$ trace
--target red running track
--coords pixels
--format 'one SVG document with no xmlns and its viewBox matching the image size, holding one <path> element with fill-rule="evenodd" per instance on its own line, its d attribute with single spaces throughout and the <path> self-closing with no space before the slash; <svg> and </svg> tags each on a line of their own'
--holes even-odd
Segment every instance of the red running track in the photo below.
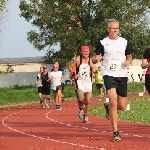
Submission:
<svg viewBox="0 0 150 150">
<path fill-rule="evenodd" d="M 120 142 L 112 142 L 112 129 L 110 121 L 104 118 L 100 118 L 95 116 L 89 116 L 90 123 L 86 124 L 82 123 L 82 121 L 77 117 L 78 111 L 76 100 L 67 100 L 63 105 L 63 109 L 59 111 L 60 110 L 55 110 L 54 106 L 48 109 L 43 109 L 39 108 L 39 104 L 33 104 L 22 106 L 13 106 L 9 108 L 0 108 L 0 118 L 1 122 L 0 127 L 0 150 L 63 150 L 98 150 L 96 149 L 103 150 L 150 150 L 150 126 L 144 124 L 120 121 L 119 124 L 119 129 L 121 136 L 123 140 Z M 138 94 L 132 94 L 128 95 L 129 98 L 138 97 Z M 92 100 L 92 104 L 100 103 L 96 98 Z"/>
</svg>

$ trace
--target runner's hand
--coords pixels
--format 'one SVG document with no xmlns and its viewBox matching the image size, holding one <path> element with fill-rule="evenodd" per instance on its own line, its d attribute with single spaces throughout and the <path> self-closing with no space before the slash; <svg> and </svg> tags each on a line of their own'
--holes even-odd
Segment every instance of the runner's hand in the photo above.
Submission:
<svg viewBox="0 0 150 150">
<path fill-rule="evenodd" d="M 124 65 L 125 67 L 129 67 L 130 65 L 130 61 L 126 60 L 125 59 Z"/>
<path fill-rule="evenodd" d="M 76 80 L 78 78 L 78 74 L 77 73 L 74 77 Z"/>
</svg>

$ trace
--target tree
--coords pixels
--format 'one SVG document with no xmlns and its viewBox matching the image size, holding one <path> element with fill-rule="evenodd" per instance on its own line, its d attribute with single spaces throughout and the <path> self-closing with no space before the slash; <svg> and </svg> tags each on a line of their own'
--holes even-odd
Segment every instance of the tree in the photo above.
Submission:
<svg viewBox="0 0 150 150">
<path fill-rule="evenodd" d="M 4 16 L 3 13 L 4 15 L 4 10 L 8 10 L 6 8 L 6 4 L 10 1 L 8 0 L 0 0 L 0 24 L 1 26 L 4 22 L 3 19 L 4 21 Z M 2 32 L 2 31 L 1 27 L 0 30 L 0 36 Z M 0 42 L 0 47 L 2 44 L 0 40 Z"/>
<path fill-rule="evenodd" d="M 52 61 L 57 58 L 60 59 L 62 64 L 66 65 L 69 60 L 77 54 L 79 54 L 80 45 L 84 44 L 88 44 L 91 49 L 91 54 L 93 53 L 96 44 L 98 40 L 106 36 L 107 36 L 106 25 L 106 20 L 114 18 L 120 21 L 121 31 L 121 35 L 129 40 L 133 51 L 133 58 L 140 58 L 143 51 L 148 46 L 150 35 L 150 30 L 148 24 L 148 16 L 150 5 L 150 1 L 144 0 L 106 0 L 73 0 L 75 1 L 67 0 L 28 0 L 29 2 L 27 4 L 26 0 L 21 0 L 20 5 L 21 16 L 23 17 L 34 26 L 36 26 L 39 30 L 39 32 L 32 30 L 28 32 L 28 41 L 39 51 L 47 47 L 47 53 L 45 57 L 46 61 Z M 56 52 L 56 50 L 50 48 L 53 44 L 57 44 L 59 41 L 61 50 Z"/>
<path fill-rule="evenodd" d="M 0 74 L 2 74 L 13 73 L 14 72 L 14 68 L 13 70 L 12 65 L 8 64 L 7 65 L 6 71 L 1 71 L 0 69 Z"/>
<path fill-rule="evenodd" d="M 6 7 L 6 5 L 8 1 L 9 0 L 0 0 L 0 15 Z"/>
</svg>

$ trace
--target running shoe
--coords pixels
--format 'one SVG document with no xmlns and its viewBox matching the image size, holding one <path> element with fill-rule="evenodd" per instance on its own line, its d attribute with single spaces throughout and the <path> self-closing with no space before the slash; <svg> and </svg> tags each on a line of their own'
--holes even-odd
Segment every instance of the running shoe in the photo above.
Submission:
<svg viewBox="0 0 150 150">
<path fill-rule="evenodd" d="M 41 108 L 45 109 L 46 108 L 43 104 L 41 107 Z"/>
<path fill-rule="evenodd" d="M 79 112 L 78 117 L 81 119 L 85 118 L 84 117 L 84 112 L 83 107 L 81 108 L 79 108 Z"/>
<path fill-rule="evenodd" d="M 59 107 L 58 106 L 57 104 L 55 109 L 58 110 Z"/>
<path fill-rule="evenodd" d="M 50 102 L 49 106 L 50 105 L 51 108 L 53 106 L 53 102 Z"/>
<path fill-rule="evenodd" d="M 99 100 L 100 101 L 103 99 L 100 97 Z"/>
<path fill-rule="evenodd" d="M 63 108 L 59 105 L 57 110 L 61 110 Z"/>
<path fill-rule="evenodd" d="M 122 140 L 120 136 L 118 131 L 116 132 L 114 132 L 113 135 L 113 142 L 118 142 Z"/>
<path fill-rule="evenodd" d="M 49 108 L 49 106 L 50 105 L 46 104 L 45 108 Z"/>
<path fill-rule="evenodd" d="M 110 119 L 108 107 L 109 103 L 107 102 L 105 102 L 104 105 L 104 107 L 106 111 L 106 117 L 109 121 Z"/>
<path fill-rule="evenodd" d="M 84 115 L 83 122 L 84 123 L 90 122 L 89 121 L 87 115 Z"/>
<path fill-rule="evenodd" d="M 59 105 L 56 105 L 56 110 L 61 110 L 63 108 Z"/>
</svg>

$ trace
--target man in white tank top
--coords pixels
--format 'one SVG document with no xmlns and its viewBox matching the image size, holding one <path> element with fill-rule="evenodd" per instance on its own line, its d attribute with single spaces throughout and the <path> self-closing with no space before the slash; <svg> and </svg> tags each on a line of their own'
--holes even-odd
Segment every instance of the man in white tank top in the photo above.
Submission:
<svg viewBox="0 0 150 150">
<path fill-rule="evenodd" d="M 96 70 L 95 66 L 92 62 L 91 58 L 89 58 L 90 51 L 89 46 L 81 46 L 81 56 L 77 56 L 70 65 L 69 67 L 69 71 L 73 73 L 72 68 L 76 66 L 76 73 L 75 77 L 77 80 L 77 92 L 79 99 L 78 103 L 79 107 L 79 118 L 82 119 L 83 117 L 83 122 L 85 123 L 89 121 L 88 118 L 88 111 L 90 106 L 90 102 L 92 95 L 92 78 L 93 72 L 97 71 Z M 85 105 L 84 111 L 83 109 L 83 105 Z"/>
<path fill-rule="evenodd" d="M 93 60 L 99 60 L 99 58 L 103 58 L 102 66 L 102 70 L 104 82 L 104 84 L 106 88 L 107 94 L 109 98 L 109 103 L 104 103 L 104 106 L 106 110 L 106 118 L 111 120 L 113 128 L 113 141 L 121 141 L 121 138 L 118 131 L 118 115 L 117 111 L 120 110 L 124 110 L 126 109 L 127 89 L 127 71 L 126 67 L 130 66 L 132 60 L 131 51 L 129 44 L 127 40 L 123 38 L 118 36 L 119 32 L 119 23 L 118 21 L 114 19 L 110 19 L 108 22 L 107 26 L 107 30 L 109 34 L 108 37 L 104 38 L 104 39 L 99 41 L 95 51 L 95 55 L 93 56 Z"/>
</svg>

